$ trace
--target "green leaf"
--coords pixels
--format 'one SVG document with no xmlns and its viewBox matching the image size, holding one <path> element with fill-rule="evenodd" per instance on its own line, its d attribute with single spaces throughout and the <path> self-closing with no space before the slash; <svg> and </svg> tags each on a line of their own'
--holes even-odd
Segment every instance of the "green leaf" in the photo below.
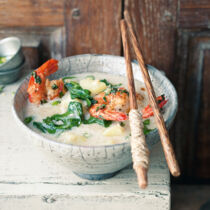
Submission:
<svg viewBox="0 0 210 210">
<path fill-rule="evenodd" d="M 143 121 L 144 128 L 143 129 L 144 135 L 146 135 L 154 129 L 150 129 L 147 127 L 150 123 L 150 119 L 146 119 L 148 120 Z"/>
<path fill-rule="evenodd" d="M 144 120 L 143 123 L 145 125 L 149 125 L 150 123 L 150 119 L 146 119 L 148 120 Z"/>
<path fill-rule="evenodd" d="M 68 76 L 70 77 L 66 77 L 62 78 L 63 82 L 65 83 L 66 80 L 71 79 L 77 78 L 74 76 Z"/>
<path fill-rule="evenodd" d="M 48 103 L 47 102 L 47 100 L 43 99 L 39 102 L 42 104 Z"/>
<path fill-rule="evenodd" d="M 43 125 L 41 124 L 43 123 L 37 122 L 33 122 L 33 126 L 35 127 L 44 133 L 46 133 L 46 131 Z"/>
<path fill-rule="evenodd" d="M 83 118 L 83 111 L 82 104 L 79 102 L 72 101 L 74 102 L 70 102 L 68 107 L 68 111 L 73 114 L 74 114 L 75 117 L 81 119 Z"/>
<path fill-rule="evenodd" d="M 68 83 L 65 83 L 65 87 L 67 88 L 70 93 L 72 99 L 78 98 L 79 99 L 85 100 L 87 103 L 88 107 L 90 107 L 94 102 L 95 101 L 91 95 L 90 96 L 91 92 L 89 90 L 85 89 L 84 89 L 76 82 L 72 81 Z"/>
<path fill-rule="evenodd" d="M 123 127 L 125 126 L 125 123 L 121 122 L 120 121 L 120 126 Z"/>
<path fill-rule="evenodd" d="M 27 117 L 26 117 L 23 122 L 25 123 L 23 124 L 27 124 L 26 125 L 30 123 L 33 119 L 33 117 L 31 116 Z"/>
<path fill-rule="evenodd" d="M 61 98 L 65 95 L 64 94 L 63 92 L 59 92 L 59 98 Z"/>
<path fill-rule="evenodd" d="M 78 102 L 72 101 L 69 104 L 67 112 L 66 112 L 63 114 L 57 114 L 53 115 L 42 120 L 42 122 L 34 122 L 33 125 L 40 130 L 45 133 L 47 132 L 51 134 L 53 134 L 57 132 L 58 131 L 69 130 L 73 127 L 77 127 L 80 126 L 84 117 L 83 113 L 82 104 Z"/>
<path fill-rule="evenodd" d="M 84 120 L 83 123 L 86 124 L 91 124 L 96 123 L 105 127 L 109 127 L 112 123 L 112 121 L 104 120 L 99 119 L 91 116 L 88 120 Z"/>
<path fill-rule="evenodd" d="M 31 75 L 34 77 L 36 83 L 41 84 L 42 81 L 40 75 L 39 77 L 35 71 L 33 71 Z"/>
<path fill-rule="evenodd" d="M 58 100 L 56 101 L 55 101 L 51 103 L 53 106 L 57 105 L 61 103 L 62 102 Z"/>
<path fill-rule="evenodd" d="M 112 88 L 119 88 L 122 84 L 121 83 L 114 85 L 109 82 L 105 79 L 101 80 L 100 81 L 105 83 L 107 87 L 108 86 Z"/>
<path fill-rule="evenodd" d="M 51 87 L 53 90 L 58 89 L 58 86 L 55 84 L 54 83 Z"/>
</svg>

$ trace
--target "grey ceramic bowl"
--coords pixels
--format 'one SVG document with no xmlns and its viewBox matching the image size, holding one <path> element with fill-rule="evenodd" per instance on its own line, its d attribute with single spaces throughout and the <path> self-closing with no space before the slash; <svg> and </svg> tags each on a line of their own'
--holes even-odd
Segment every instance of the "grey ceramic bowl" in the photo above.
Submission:
<svg viewBox="0 0 210 210">
<path fill-rule="evenodd" d="M 3 57 L 3 56 L 8 57 L 7 61 L 1 64 L 0 65 L 0 72 L 10 70 L 16 68 L 22 64 L 24 60 L 24 56 L 22 52 L 20 39 L 16 37 L 10 37 L 0 40 L 0 56 Z"/>
<path fill-rule="evenodd" d="M 18 79 L 19 79 L 19 78 L 21 74 L 21 70 L 22 70 L 25 63 L 25 60 L 23 60 L 23 63 L 22 63 L 17 67 L 13 69 L 4 71 L 0 71 L 0 84 L 8 84 L 14 82 Z"/>
<path fill-rule="evenodd" d="M 18 124 L 20 125 L 25 134 L 28 134 L 28 141 L 32 141 L 43 148 L 46 154 L 50 154 L 50 158 L 55 157 L 72 169 L 76 174 L 84 178 L 91 179 L 104 179 L 112 176 L 117 172 L 131 163 L 130 143 L 126 142 L 127 143 L 103 146 L 84 146 L 70 145 L 59 143 L 44 137 L 33 131 L 22 122 L 24 118 L 23 114 L 27 99 L 27 95 L 26 91 L 29 78 L 28 76 L 22 83 L 18 89 L 14 98 L 13 111 Z M 85 55 L 80 55 L 62 59 L 59 63 L 59 70 L 51 76 L 51 79 L 58 78 L 73 74 L 85 72 L 103 72 L 110 73 L 114 75 L 126 75 L 125 59 L 123 57 L 107 55 L 91 55 L 87 54 Z M 177 111 L 177 94 L 171 82 L 159 71 L 153 67 L 149 65 L 149 72 L 157 95 L 164 93 L 169 100 L 165 108 L 164 118 L 166 121 L 167 128 L 169 128 L 173 122 Z M 154 130 L 147 135 L 146 138 L 147 143 L 150 149 L 159 141 L 159 136 L 157 130 Z M 139 67 L 136 63 L 132 63 L 135 80 L 136 79 L 143 81 Z"/>
</svg>

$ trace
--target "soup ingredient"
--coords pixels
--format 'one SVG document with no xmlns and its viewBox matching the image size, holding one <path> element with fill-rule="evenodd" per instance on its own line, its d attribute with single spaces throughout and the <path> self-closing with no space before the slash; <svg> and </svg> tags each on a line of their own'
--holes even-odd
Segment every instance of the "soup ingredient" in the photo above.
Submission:
<svg viewBox="0 0 210 210">
<path fill-rule="evenodd" d="M 88 76 L 90 77 L 87 77 L 84 79 L 80 81 L 80 84 L 83 89 L 87 89 L 92 92 L 90 93 L 93 95 L 95 95 L 105 90 L 107 86 L 106 85 L 105 83 L 98 80 L 95 80 L 94 77 Z"/>
<path fill-rule="evenodd" d="M 86 137 L 79 135 L 71 133 L 66 133 L 68 134 L 61 134 L 61 138 L 63 137 L 64 140 L 63 143 L 70 144 L 76 144 L 86 141 Z M 67 138 L 66 138 L 62 135 L 68 135 Z"/>
<path fill-rule="evenodd" d="M 142 115 L 142 118 L 148 118 L 154 115 L 153 111 L 150 105 L 148 105 L 141 111 Z M 160 109 L 169 101 L 165 99 L 165 95 L 164 94 L 162 95 L 157 97 L 156 99 L 158 103 Z"/>
<path fill-rule="evenodd" d="M 150 129 L 149 130 L 148 125 L 150 125 L 150 119 L 146 119 L 148 120 L 143 121 L 143 127 L 144 125 L 143 129 L 144 135 L 146 135 L 151 131 L 154 129 Z"/>
<path fill-rule="evenodd" d="M 73 101 L 75 102 L 69 102 L 68 111 L 63 114 L 56 114 L 50 117 L 45 118 L 42 123 L 38 122 L 33 122 L 33 125 L 40 130 L 45 133 L 47 132 L 51 134 L 53 134 L 61 130 L 69 130 L 73 127 L 75 126 L 78 127 L 81 123 L 83 116 L 83 112 L 81 103 Z"/>
<path fill-rule="evenodd" d="M 62 79 L 49 81 L 46 77 L 52 74 L 58 70 L 58 61 L 54 59 L 51 59 L 46 62 L 40 67 L 34 71 L 33 71 L 29 81 L 28 87 L 27 91 L 29 95 L 29 101 L 32 103 L 39 104 L 49 99 L 51 100 L 65 93 L 64 84 Z"/>
<path fill-rule="evenodd" d="M 58 100 L 53 102 L 52 103 L 53 106 L 57 105 L 61 103 L 62 102 Z"/>
<path fill-rule="evenodd" d="M 112 110 L 121 111 L 125 112 L 125 113 L 129 111 L 129 99 L 128 94 L 124 88 L 118 88 L 114 93 L 112 89 L 110 92 L 111 93 L 103 92 L 95 96 L 94 99 L 100 104 L 106 104 L 108 108 Z"/>
<path fill-rule="evenodd" d="M 109 89 L 108 87 L 109 92 L 105 91 L 95 96 L 94 98 L 97 102 L 97 104 L 93 105 L 89 110 L 90 115 L 97 118 L 101 119 L 117 121 L 123 121 L 128 119 L 127 115 L 123 112 L 122 111 L 126 112 L 129 108 L 129 104 L 127 103 L 128 99 L 128 95 L 125 89 L 123 88 L 118 88 L 119 85 L 115 85 L 115 86 L 109 83 L 105 80 L 100 80 L 103 81 L 102 83 L 108 84 Z"/>
<path fill-rule="evenodd" d="M 114 121 L 124 121 L 128 119 L 128 116 L 122 112 L 118 112 L 114 110 L 109 109 L 109 106 L 105 106 L 103 109 L 102 104 L 96 104 L 92 106 L 91 107 L 89 110 L 90 115 L 96 118 L 101 119 L 109 120 Z"/>
<path fill-rule="evenodd" d="M 84 120 L 83 123 L 86 124 L 92 124 L 96 123 L 104 127 L 109 127 L 112 123 L 112 121 L 101 119 L 96 118 L 91 116 L 88 120 Z"/>
<path fill-rule="evenodd" d="M 95 96 L 94 98 L 97 102 L 97 104 L 93 105 L 89 110 L 90 115 L 97 118 L 101 119 L 117 121 L 123 121 L 128 119 L 126 112 L 129 110 L 128 98 L 128 94 L 124 88 L 114 89 L 111 89 L 112 87 L 113 88 L 113 85 L 108 85 L 111 86 L 109 93 L 105 91 Z"/>
<path fill-rule="evenodd" d="M 5 87 L 6 86 L 2 85 L 0 87 L 0 95 L 3 91 L 3 90 Z"/>
<path fill-rule="evenodd" d="M 24 124 L 26 124 L 26 125 L 30 123 L 31 121 L 32 123 L 33 117 L 31 116 L 27 117 L 24 119 Z"/>
<path fill-rule="evenodd" d="M 0 59 L 0 64 L 1 64 L 5 63 L 7 59 L 5 58 L 7 57 L 1 56 Z"/>
<path fill-rule="evenodd" d="M 90 90 L 84 89 L 79 85 L 79 83 L 72 81 L 68 83 L 65 83 L 65 87 L 67 88 L 70 93 L 71 97 L 71 99 L 75 99 L 76 98 L 81 99 L 86 101 L 89 108 L 92 104 L 96 103 L 96 102 L 91 95 L 91 92 L 89 91 Z"/>
<path fill-rule="evenodd" d="M 70 82 L 70 80 L 76 78 L 75 76 L 70 76 L 62 78 L 63 82 L 66 83 L 66 82 Z"/>
<path fill-rule="evenodd" d="M 117 125 L 114 125 L 108 128 L 107 127 L 103 133 L 104 136 L 120 136 L 124 135 L 125 128 L 121 127 L 119 124 L 115 124 Z"/>
<path fill-rule="evenodd" d="M 104 126 L 105 127 L 107 127 L 112 123 L 107 121 L 91 117 L 87 120 L 86 119 L 85 121 L 81 102 L 73 101 L 69 103 L 68 110 L 63 114 L 56 114 L 49 117 L 47 117 L 40 122 L 33 122 L 33 126 L 34 126 L 38 129 L 44 133 L 47 133 L 54 134 L 59 131 L 70 130 L 74 127 L 79 127 L 82 123 L 87 124 L 97 123 Z"/>
</svg>

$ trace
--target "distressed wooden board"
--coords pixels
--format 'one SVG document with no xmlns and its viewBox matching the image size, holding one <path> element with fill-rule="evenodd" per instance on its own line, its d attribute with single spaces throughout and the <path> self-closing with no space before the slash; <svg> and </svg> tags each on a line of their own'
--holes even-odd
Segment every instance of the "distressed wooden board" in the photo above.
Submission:
<svg viewBox="0 0 210 210">
<path fill-rule="evenodd" d="M 209 168 L 210 162 L 210 143 L 209 139 L 210 133 L 209 125 L 210 113 L 210 105 L 209 101 L 210 97 L 210 88 L 209 90 L 210 78 L 209 74 L 210 70 L 210 36 L 208 40 L 209 44 L 209 48 L 203 51 L 204 55 L 203 68 L 202 89 L 201 96 L 201 101 L 199 113 L 198 124 L 198 140 L 196 152 L 197 166 L 196 174 L 198 178 L 199 177 L 208 179 L 210 176 L 210 166 Z"/>
<path fill-rule="evenodd" d="M 180 30 L 179 34 L 178 53 L 176 67 L 178 76 L 176 82 L 179 98 L 181 102 L 179 108 L 179 112 L 177 116 L 176 131 L 176 150 L 183 170 L 183 174 L 185 177 L 196 178 L 205 178 L 209 177 L 209 172 L 208 168 L 209 163 L 208 152 L 208 143 L 209 136 L 207 130 L 205 127 L 209 118 L 204 118 L 203 114 L 208 110 L 208 90 L 204 91 L 204 85 L 208 81 L 208 77 L 203 75 L 208 73 L 208 66 L 203 64 L 209 59 L 206 51 L 209 51 L 210 47 L 210 36 L 209 31 L 191 30 Z"/>
<path fill-rule="evenodd" d="M 171 76 L 173 67 L 175 46 L 176 17 L 177 7 L 177 0 L 173 1 L 167 0 L 168 1 L 158 0 L 125 0 L 125 7 L 130 13 L 133 21 L 137 36 L 140 41 L 142 48 L 143 54 L 145 59 L 145 63 L 153 65 L 159 69 L 166 71 L 167 76 Z M 135 58 L 134 53 L 132 58 Z"/>
<path fill-rule="evenodd" d="M 210 1 L 208 0 L 198 0 L 200 1 L 194 0 L 180 0 L 180 6 L 179 19 L 178 24 L 179 22 L 179 27 L 184 28 L 209 28 L 210 26 Z"/>
<path fill-rule="evenodd" d="M 122 1 L 120 0 L 109 0 L 109 2 L 106 0 L 97 1 L 99 0 L 90 0 L 85 5 L 83 0 L 72 0 L 70 1 L 66 1 L 65 8 L 65 24 L 67 32 L 67 55 L 72 55 L 77 54 L 88 53 L 111 54 L 120 55 L 121 51 L 121 47 L 120 30 L 119 22 L 121 17 Z"/>
<path fill-rule="evenodd" d="M 64 8 L 63 3 L 64 5 L 63 0 L 56 1 L 52 0 L 20 0 L 22 1 L 12 0 L 7 1 L 3 0 L 0 0 L 0 14 L 1 20 L 0 27 L 6 27 L 37 26 L 60 26 L 64 24 L 64 19 L 63 12 Z"/>
<path fill-rule="evenodd" d="M 54 159 L 47 157 L 45 153 L 30 143 L 14 120 L 11 110 L 11 106 L 13 98 L 13 91 L 15 91 L 19 82 L 15 84 L 6 86 L 4 93 L 0 95 L 1 104 L 0 109 L 0 126 L 1 130 L 0 135 L 0 192 L 0 209 L 24 210 L 30 208 L 31 210 L 44 209 L 69 209 L 71 206 L 71 210 L 78 209 L 94 210 L 99 209 L 134 209 L 168 210 L 170 207 L 170 181 L 169 174 L 160 143 L 155 146 L 151 154 L 151 163 L 149 173 L 149 187 L 145 190 L 139 190 L 137 183 L 136 176 L 131 167 L 124 169 L 113 178 L 101 181 L 91 181 L 82 179 L 73 174 L 70 169 L 65 167 L 59 162 L 55 162 Z"/>
</svg>

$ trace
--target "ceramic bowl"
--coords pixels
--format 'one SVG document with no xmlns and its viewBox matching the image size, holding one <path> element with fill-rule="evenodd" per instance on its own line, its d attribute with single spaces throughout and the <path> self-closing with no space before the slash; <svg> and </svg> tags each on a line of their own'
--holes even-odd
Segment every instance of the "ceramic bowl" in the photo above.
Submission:
<svg viewBox="0 0 210 210">
<path fill-rule="evenodd" d="M 24 56 L 22 52 L 21 43 L 20 39 L 16 37 L 7 37 L 7 38 L 0 40 L 0 54 L 1 58 L 3 56 L 7 57 L 7 61 L 1 64 L 0 65 L 0 72 L 9 70 L 14 69 L 21 65 L 24 61 Z"/>
<path fill-rule="evenodd" d="M 103 146 L 84 146 L 70 145 L 59 143 L 44 137 L 33 131 L 23 123 L 24 116 L 23 115 L 24 108 L 28 99 L 26 91 L 29 79 L 29 75 L 19 87 L 14 97 L 13 112 L 18 124 L 20 125 L 25 134 L 28 134 L 28 141 L 32 141 L 43 148 L 46 154 L 50 154 L 50 158 L 55 157 L 72 169 L 73 172 L 82 177 L 87 179 L 98 180 L 107 178 L 112 176 L 117 172 L 128 165 L 132 162 L 130 148 L 130 143 L 125 143 Z M 101 72 L 110 73 L 114 75 L 121 75 L 125 76 L 126 72 L 125 60 L 123 57 L 108 55 L 99 55 L 88 54 L 75 56 L 62 59 L 59 63 L 59 70 L 50 77 L 54 79 L 77 73 L 90 72 Z M 149 65 L 149 72 L 157 95 L 164 93 L 169 100 L 165 108 L 164 117 L 168 129 L 171 126 L 174 120 L 177 110 L 177 94 L 172 84 L 160 71 Z M 159 136 L 157 130 L 154 130 L 147 135 L 146 138 L 147 143 L 150 149 L 159 141 Z M 135 79 L 143 81 L 139 65 L 135 63 L 132 63 L 133 70 Z"/>
<path fill-rule="evenodd" d="M 25 63 L 25 60 L 23 60 L 23 62 L 17 67 L 13 69 L 2 71 L 0 71 L 0 84 L 8 84 L 14 82 L 19 79 L 19 78 L 21 74 L 21 72 Z"/>
</svg>

